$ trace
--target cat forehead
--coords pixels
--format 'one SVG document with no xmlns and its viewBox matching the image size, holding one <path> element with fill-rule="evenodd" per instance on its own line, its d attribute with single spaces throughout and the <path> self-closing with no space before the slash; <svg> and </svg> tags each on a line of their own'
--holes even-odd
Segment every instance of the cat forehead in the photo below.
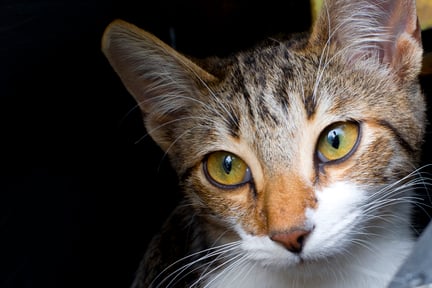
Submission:
<svg viewBox="0 0 432 288">
<path fill-rule="evenodd" d="M 373 109 L 373 106 L 385 105 L 387 100 L 381 94 L 394 92 L 394 88 L 388 79 L 388 75 L 379 71 L 375 72 L 349 67 L 341 59 L 327 55 L 332 60 L 323 59 L 322 51 L 312 51 L 307 48 L 295 49 L 283 44 L 272 46 L 237 55 L 229 68 L 220 90 L 221 97 L 230 100 L 237 97 L 244 98 L 248 105 L 252 105 L 262 118 L 270 118 L 274 120 L 280 116 L 270 113 L 278 111 L 287 114 L 305 112 L 308 118 L 314 117 L 317 108 L 339 115 L 353 112 L 353 105 L 358 111 Z"/>
<path fill-rule="evenodd" d="M 323 56 L 323 51 L 311 51 L 303 47 L 293 49 L 283 44 L 236 55 L 236 59 L 228 70 L 227 78 L 218 94 L 216 107 L 221 110 L 219 115 L 230 114 L 235 121 L 225 121 L 227 134 L 242 138 L 251 143 L 259 143 L 255 150 L 260 151 L 265 159 L 284 157 L 285 161 L 294 157 L 292 148 L 305 148 L 305 141 L 309 141 L 311 150 L 316 142 L 316 138 L 325 127 L 337 121 L 360 121 L 374 120 L 392 122 L 395 111 L 405 111 L 409 105 L 406 94 L 398 88 L 394 81 L 389 81 L 389 75 L 383 70 L 363 69 L 349 66 L 340 58 L 330 55 Z"/>
<path fill-rule="evenodd" d="M 316 54 L 299 48 L 300 45 L 292 45 L 288 43 L 282 42 L 274 45 L 266 46 L 242 53 L 236 54 L 236 63 L 244 76 L 245 75 L 251 78 L 257 78 L 257 82 L 251 81 L 251 83 L 264 85 L 266 83 L 261 80 L 265 80 L 267 75 L 267 79 L 277 78 L 281 77 L 289 81 L 297 72 L 306 72 L 306 70 L 311 70 L 319 64 L 319 60 Z"/>
</svg>

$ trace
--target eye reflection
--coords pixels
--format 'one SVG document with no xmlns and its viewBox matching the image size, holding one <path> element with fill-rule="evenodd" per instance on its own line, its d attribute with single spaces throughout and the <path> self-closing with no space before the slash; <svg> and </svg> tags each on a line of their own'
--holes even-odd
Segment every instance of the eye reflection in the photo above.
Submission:
<svg viewBox="0 0 432 288">
<path fill-rule="evenodd" d="M 318 158 L 324 163 L 341 159 L 347 156 L 355 147 L 359 137 L 359 124 L 355 122 L 338 122 L 331 125 L 324 129 L 320 136 L 318 141 L 317 150 Z"/>
<path fill-rule="evenodd" d="M 251 173 L 249 168 L 247 164 L 239 157 L 229 152 L 221 151 L 210 153 L 204 162 L 204 169 L 206 176 L 210 181 L 211 183 L 215 184 L 224 188 L 232 188 L 246 183 L 251 181 Z"/>
</svg>

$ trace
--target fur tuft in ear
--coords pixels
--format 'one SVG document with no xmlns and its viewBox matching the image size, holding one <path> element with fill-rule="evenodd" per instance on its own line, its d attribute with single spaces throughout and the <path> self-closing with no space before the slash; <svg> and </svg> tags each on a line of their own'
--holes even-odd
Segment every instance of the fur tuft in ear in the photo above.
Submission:
<svg viewBox="0 0 432 288">
<path fill-rule="evenodd" d="M 417 76 L 421 68 L 422 55 L 421 32 L 417 17 L 415 0 L 360 0 L 356 1 L 342 0 L 325 0 L 318 20 L 315 24 L 312 34 L 312 41 L 320 42 L 324 45 L 335 45 L 346 57 L 349 65 L 362 61 L 387 66 L 403 81 L 412 79 Z"/>
<path fill-rule="evenodd" d="M 142 112 L 147 130 L 155 141 L 165 150 L 170 144 L 173 136 L 159 128 L 182 117 L 187 111 L 191 104 L 193 94 L 199 93 L 199 87 L 216 80 L 216 78 L 198 66 L 188 58 L 182 55 L 153 35 L 131 24 L 121 20 L 115 20 L 106 28 L 102 40 L 102 50 L 105 55 L 129 92 L 136 100 Z"/>
</svg>

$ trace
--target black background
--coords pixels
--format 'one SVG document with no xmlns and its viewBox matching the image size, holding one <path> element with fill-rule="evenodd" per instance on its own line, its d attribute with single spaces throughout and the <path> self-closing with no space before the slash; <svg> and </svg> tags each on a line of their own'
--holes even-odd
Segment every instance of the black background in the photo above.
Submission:
<svg viewBox="0 0 432 288">
<path fill-rule="evenodd" d="M 0 1 L 0 161 L 2 170 L 0 176 L 0 287 L 128 287 L 149 240 L 178 199 L 175 177 L 161 151 L 145 134 L 140 115 L 132 98 L 126 91 L 100 51 L 100 41 L 104 28 L 114 19 L 121 18 L 149 31 L 184 53 L 199 57 L 214 55 L 222 56 L 250 45 L 266 36 L 281 32 L 295 32 L 309 29 L 311 19 L 308 1 L 277 2 L 272 0 L 252 4 L 246 0 L 178 1 L 29 1 Z M 431 37 L 424 33 L 425 49 L 431 49 Z M 430 94 L 430 77 L 423 80 L 425 91 Z M 417 219 L 420 226 L 427 222 L 423 214 Z M 424 163 L 429 162 L 429 156 L 425 154 Z"/>
</svg>

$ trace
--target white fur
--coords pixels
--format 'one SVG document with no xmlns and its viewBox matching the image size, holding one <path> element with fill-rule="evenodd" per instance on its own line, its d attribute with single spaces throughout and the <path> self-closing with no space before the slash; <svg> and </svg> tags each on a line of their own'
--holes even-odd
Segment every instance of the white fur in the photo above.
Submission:
<svg viewBox="0 0 432 288">
<path fill-rule="evenodd" d="M 203 287 L 214 288 L 219 287 L 252 288 L 307 287 L 334 288 L 341 287 L 357 288 L 372 287 L 381 288 L 385 287 L 411 249 L 413 244 L 407 227 L 382 221 L 381 225 L 390 225 L 386 227 L 374 227 L 363 218 L 362 207 L 366 207 L 367 193 L 352 184 L 344 183 L 339 183 L 316 193 L 320 204 L 316 210 L 308 210 L 306 214 L 309 223 L 315 227 L 307 239 L 302 253 L 298 255 L 291 253 L 266 237 L 259 237 L 248 235 L 239 227 L 235 227 L 241 238 L 239 251 L 234 254 L 236 259 L 217 273 L 212 273 Z"/>
</svg>

